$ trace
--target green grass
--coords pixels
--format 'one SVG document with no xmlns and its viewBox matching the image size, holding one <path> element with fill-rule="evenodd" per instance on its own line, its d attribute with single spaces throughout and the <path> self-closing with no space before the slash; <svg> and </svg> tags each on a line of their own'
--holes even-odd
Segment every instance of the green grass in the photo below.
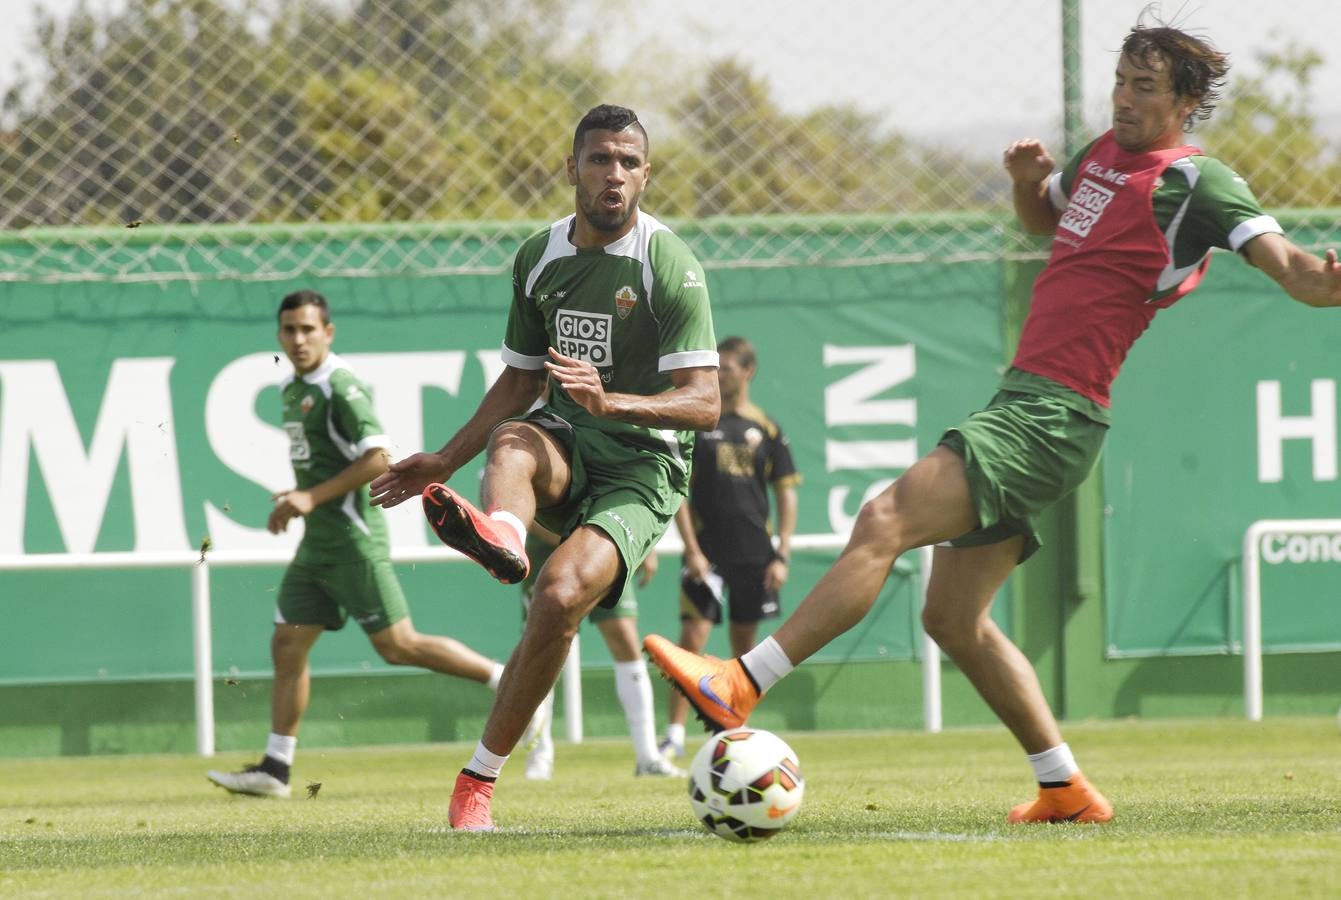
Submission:
<svg viewBox="0 0 1341 900">
<path fill-rule="evenodd" d="M 495 795 L 495 817 L 503 828 L 494 834 L 452 834 L 444 814 L 453 778 L 471 750 L 465 744 L 299 752 L 295 800 L 284 802 L 232 797 L 206 783 L 204 770 L 252 761 L 233 754 L 209 761 L 187 756 L 98 757 L 5 761 L 0 777 L 0 895 L 31 897 L 146 895 L 312 897 L 359 896 L 734 897 L 1081 895 L 1215 897 L 1336 895 L 1341 889 L 1341 736 L 1331 718 L 1290 718 L 1254 724 L 1227 720 L 1129 722 L 1071 725 L 1066 733 L 1088 775 L 1114 800 L 1118 818 L 1107 826 L 1005 826 L 1004 812 L 1032 792 L 1027 766 L 1004 729 L 967 729 L 941 733 L 790 733 L 808 782 L 805 803 L 795 824 L 770 843 L 743 847 L 706 835 L 692 818 L 683 783 L 634 778 L 626 740 L 559 746 L 556 781 L 527 783 L 515 759 Z M 307 781 L 323 783 L 316 799 L 304 799 Z"/>
</svg>

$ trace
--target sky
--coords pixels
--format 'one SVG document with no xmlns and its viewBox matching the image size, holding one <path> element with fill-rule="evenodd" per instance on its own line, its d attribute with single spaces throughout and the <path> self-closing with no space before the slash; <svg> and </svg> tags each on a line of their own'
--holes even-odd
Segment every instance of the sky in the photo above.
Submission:
<svg viewBox="0 0 1341 900">
<path fill-rule="evenodd" d="M 882 117 L 891 129 L 959 149 L 990 147 L 994 155 L 1008 140 L 1025 135 L 1051 136 L 1060 132 L 1060 0 L 779 0 L 570 0 L 570 20 L 602 32 L 600 52 L 606 60 L 644 66 L 643 91 L 655 89 L 658 53 L 701 61 L 732 57 L 769 81 L 777 105 L 795 113 L 830 103 L 849 104 Z M 1255 71 L 1257 53 L 1296 42 L 1329 56 L 1315 83 L 1314 109 L 1325 133 L 1341 139 L 1341 97 L 1322 87 L 1341 84 L 1341 3 L 1336 0 L 1180 0 L 1159 4 L 1159 14 L 1209 38 L 1232 55 L 1232 78 Z M 1082 0 L 1081 22 L 1086 119 L 1092 129 L 1104 126 L 1115 50 L 1145 4 L 1139 0 Z M 32 60 L 23 48 L 36 2 L 57 13 L 68 12 L 77 0 L 0 0 L 7 26 L 0 30 L 0 92 L 13 82 L 13 63 Z M 125 0 L 85 0 L 95 9 L 119 8 Z"/>
</svg>

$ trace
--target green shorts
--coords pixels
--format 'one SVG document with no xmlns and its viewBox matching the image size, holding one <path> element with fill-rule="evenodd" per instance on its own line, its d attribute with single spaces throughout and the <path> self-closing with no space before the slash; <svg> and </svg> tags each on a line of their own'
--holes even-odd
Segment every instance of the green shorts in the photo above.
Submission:
<svg viewBox="0 0 1341 900">
<path fill-rule="evenodd" d="M 1055 398 L 1000 390 L 989 405 L 943 435 L 939 443 L 963 457 L 972 497 L 980 519 L 979 528 L 948 542 L 956 547 L 988 545 L 1022 535 L 1026 536 L 1020 559 L 1021 563 L 1042 546 L 1033 524 L 1034 516 L 1076 488 L 1093 468 L 1109 428 L 1070 408 Z"/>
<path fill-rule="evenodd" d="M 568 422 L 543 407 L 521 419 L 542 429 L 562 445 L 570 463 L 571 483 L 564 502 L 536 511 L 536 522 L 564 539 L 584 524 L 602 529 L 616 545 L 624 566 L 624 577 L 598 605 L 606 609 L 615 608 L 626 591 L 632 591 L 632 580 L 640 564 L 665 533 L 684 494 L 674 486 L 684 479 L 671 471 L 671 464 L 659 455 L 625 443 L 595 429 L 575 430 Z"/>
<path fill-rule="evenodd" d="M 556 547 L 543 540 L 528 535 L 525 546 L 526 552 L 532 567 L 521 584 L 523 604 L 523 621 L 530 606 L 535 583 L 540 570 L 552 554 Z M 629 583 L 613 607 L 607 609 L 598 605 L 588 616 L 588 621 L 597 625 L 605 621 L 626 618 L 636 618 L 638 609 L 637 600 L 633 584 Z"/>
<path fill-rule="evenodd" d="M 369 635 L 382 630 L 409 616 L 408 606 L 401 587 L 389 560 L 360 559 L 352 562 L 330 563 L 290 563 L 278 591 L 276 624 L 320 625 L 331 631 L 340 630 L 350 615 Z"/>
</svg>

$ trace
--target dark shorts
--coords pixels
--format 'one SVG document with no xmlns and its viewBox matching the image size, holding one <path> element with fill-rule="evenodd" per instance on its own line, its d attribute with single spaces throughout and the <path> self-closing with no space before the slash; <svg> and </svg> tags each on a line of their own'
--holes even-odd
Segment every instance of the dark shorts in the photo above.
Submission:
<svg viewBox="0 0 1341 900">
<path fill-rule="evenodd" d="M 779 595 L 777 591 L 764 589 L 764 576 L 768 562 L 712 566 L 708 579 L 702 582 L 693 580 L 683 573 L 681 577 L 680 616 L 682 620 L 706 620 L 715 625 L 722 621 L 722 609 L 724 598 L 729 607 L 730 622 L 745 624 L 777 617 L 780 613 Z"/>
<path fill-rule="evenodd" d="M 1108 428 L 1053 398 L 1001 390 L 987 406 L 944 434 L 939 442 L 962 457 L 981 527 L 948 542 L 955 547 L 982 546 L 1024 535 L 1021 563 L 1042 546 L 1033 523 L 1036 515 L 1075 489 L 1094 467 Z"/>
<path fill-rule="evenodd" d="M 632 580 L 639 566 L 667 529 L 683 496 L 672 487 L 673 475 L 666 460 L 643 449 L 625 443 L 595 429 L 576 430 L 565 420 L 542 407 L 519 420 L 539 427 L 560 444 L 569 460 L 571 480 L 567 496 L 560 504 L 536 510 L 536 521 L 548 530 L 565 538 L 584 524 L 603 530 L 615 544 L 624 564 L 624 577 L 598 605 L 605 609 L 615 608 L 626 591 L 632 590 Z"/>
<path fill-rule="evenodd" d="M 277 601 L 276 624 L 319 625 L 333 631 L 342 629 L 350 616 L 369 634 L 383 630 L 408 616 L 408 606 L 390 560 L 357 559 L 351 562 L 310 564 L 294 562 L 288 567 L 282 580 Z"/>
</svg>

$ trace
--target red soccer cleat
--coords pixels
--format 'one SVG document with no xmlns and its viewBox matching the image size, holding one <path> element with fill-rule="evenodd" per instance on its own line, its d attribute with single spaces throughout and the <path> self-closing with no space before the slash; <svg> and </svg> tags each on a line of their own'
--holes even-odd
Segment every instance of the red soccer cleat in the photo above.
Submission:
<svg viewBox="0 0 1341 900">
<path fill-rule="evenodd" d="M 494 786 L 494 780 L 483 780 L 464 770 L 458 775 L 449 806 L 449 824 L 454 830 L 473 831 L 491 831 L 495 829 L 491 814 L 491 799 Z"/>
<path fill-rule="evenodd" d="M 424 512 L 436 534 L 442 542 L 479 563 L 503 584 L 514 584 L 523 581 L 529 571 L 529 560 L 513 529 L 491 519 L 454 491 L 438 482 L 426 486 L 422 496 Z"/>
</svg>

